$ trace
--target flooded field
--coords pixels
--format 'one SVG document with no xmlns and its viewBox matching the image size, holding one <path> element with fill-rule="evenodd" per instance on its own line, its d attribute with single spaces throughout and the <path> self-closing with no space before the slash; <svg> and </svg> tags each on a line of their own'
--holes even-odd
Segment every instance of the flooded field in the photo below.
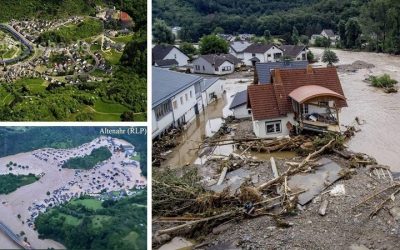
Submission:
<svg viewBox="0 0 400 250">
<path fill-rule="evenodd" d="M 400 172 L 400 158 L 399 154 L 400 150 L 400 93 L 390 94 L 386 94 L 381 90 L 370 86 L 363 81 L 369 74 L 378 75 L 386 73 L 396 80 L 400 81 L 400 57 L 383 54 L 360 52 L 352 52 L 335 50 L 340 60 L 339 64 L 350 64 L 357 60 L 363 61 L 376 65 L 371 69 L 363 69 L 353 73 L 340 73 L 339 75 L 349 107 L 342 109 L 341 118 L 341 124 L 350 124 L 354 122 L 354 119 L 357 115 L 361 120 L 365 120 L 365 124 L 360 127 L 362 131 L 356 134 L 349 143 L 350 149 L 357 152 L 362 152 L 375 157 L 380 164 L 384 164 L 390 166 L 393 171 Z M 312 48 L 315 55 L 320 56 L 324 50 Z"/>
</svg>

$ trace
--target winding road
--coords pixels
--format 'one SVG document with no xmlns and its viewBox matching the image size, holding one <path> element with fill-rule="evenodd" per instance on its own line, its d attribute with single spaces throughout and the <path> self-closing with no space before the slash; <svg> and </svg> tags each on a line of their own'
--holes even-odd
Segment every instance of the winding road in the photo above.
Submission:
<svg viewBox="0 0 400 250">
<path fill-rule="evenodd" d="M 34 48 L 30 42 L 21 34 L 17 31 L 11 26 L 7 24 L 0 24 L 0 29 L 4 30 L 8 32 L 15 38 L 23 44 L 27 49 L 28 50 L 23 50 L 23 54 L 18 57 L 15 58 L 2 60 L 0 58 L 0 64 L 10 64 L 15 63 L 21 61 L 29 56 L 33 51 L 34 53 Z"/>
</svg>

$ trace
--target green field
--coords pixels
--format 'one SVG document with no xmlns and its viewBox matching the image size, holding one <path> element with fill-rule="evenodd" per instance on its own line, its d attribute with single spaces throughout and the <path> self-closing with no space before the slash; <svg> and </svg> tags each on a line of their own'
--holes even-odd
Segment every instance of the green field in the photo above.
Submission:
<svg viewBox="0 0 400 250">
<path fill-rule="evenodd" d="M 54 42 L 58 43 L 62 42 L 69 43 L 98 35 L 103 31 L 103 25 L 101 21 L 96 19 L 90 18 L 85 18 L 81 23 L 77 24 L 72 24 L 62 27 L 57 30 L 53 31 L 48 31 L 41 34 L 37 40 L 41 43 L 50 42 Z"/>
<path fill-rule="evenodd" d="M 93 150 L 90 154 L 91 155 L 86 155 L 82 157 L 79 157 L 71 158 L 64 163 L 62 167 L 64 168 L 77 169 L 90 169 L 92 168 L 97 164 L 110 158 L 112 155 L 108 148 L 104 146 Z"/>
<path fill-rule="evenodd" d="M 16 81 L 15 84 L 23 86 L 23 85 L 27 86 L 28 90 L 33 94 L 34 93 L 40 93 L 46 90 L 46 88 L 48 85 L 48 84 L 45 80 L 37 78 L 36 79 L 28 78 L 26 79 L 21 79 Z"/>
<path fill-rule="evenodd" d="M 13 192 L 19 188 L 20 187 L 31 184 L 39 180 L 39 178 L 32 174 L 26 175 L 19 175 L 9 174 L 7 175 L 0 175 L 0 194 L 7 194 Z M 3 166 L 4 168 L 8 167 L 7 166 Z"/>
<path fill-rule="evenodd" d="M 132 34 L 129 35 L 116 37 L 111 39 L 115 42 L 122 43 L 126 43 L 125 44 L 131 41 L 132 41 L 134 35 Z"/>
<path fill-rule="evenodd" d="M 102 207 L 102 202 L 100 200 L 94 199 L 80 199 L 72 201 L 71 200 L 71 204 L 80 204 L 84 206 L 88 209 L 94 210 L 101 209 Z"/>
<path fill-rule="evenodd" d="M 109 51 L 105 52 L 101 52 L 104 57 L 106 60 L 108 62 L 113 65 L 115 65 L 119 64 L 121 58 L 123 53 L 121 53 L 115 50 L 116 49 L 112 49 Z"/>
<path fill-rule="evenodd" d="M 94 108 L 97 112 L 104 113 L 122 113 L 129 110 L 128 108 L 120 104 L 112 103 L 107 103 L 101 100 L 99 100 L 95 102 Z"/>
</svg>

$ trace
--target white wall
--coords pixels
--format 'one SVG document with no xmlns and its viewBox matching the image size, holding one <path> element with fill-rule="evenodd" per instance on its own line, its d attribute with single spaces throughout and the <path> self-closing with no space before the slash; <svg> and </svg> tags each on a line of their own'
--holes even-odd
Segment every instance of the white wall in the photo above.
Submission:
<svg viewBox="0 0 400 250">
<path fill-rule="evenodd" d="M 183 116 L 185 116 L 185 118 L 186 122 L 190 122 L 194 117 L 195 116 L 194 107 L 197 103 L 194 86 L 192 84 L 192 86 L 184 90 L 172 98 L 171 97 L 172 107 L 173 111 L 175 120 L 176 121 Z M 177 108 L 175 108 L 173 104 L 175 100 L 177 104 Z M 181 102 L 181 96 L 183 100 L 183 105 Z M 192 97 L 190 97 L 190 92 L 192 92 Z M 186 95 L 188 98 L 188 100 L 186 100 Z"/>
<path fill-rule="evenodd" d="M 173 113 L 171 112 L 159 120 L 157 121 L 156 117 L 155 112 L 156 111 L 152 110 L 152 136 L 153 138 L 157 136 L 165 130 L 169 128 L 173 123 L 174 122 L 173 117 Z"/>
<path fill-rule="evenodd" d="M 252 116 L 251 113 L 249 115 L 249 109 L 247 109 L 247 104 L 243 104 L 243 105 L 237 107 L 233 109 L 232 110 L 234 117 L 238 119 L 246 118 L 250 118 Z"/>
<path fill-rule="evenodd" d="M 178 66 L 184 66 L 188 64 L 189 57 L 184 54 L 178 49 L 174 47 L 167 55 L 164 59 L 174 59 L 178 62 Z"/>
<path fill-rule="evenodd" d="M 260 138 L 272 138 L 281 136 L 285 136 L 289 135 L 289 131 L 286 126 L 286 125 L 288 121 L 295 125 L 296 123 L 294 120 L 294 115 L 293 113 L 289 113 L 286 117 L 282 117 L 274 119 L 268 119 L 264 120 L 256 121 L 253 120 L 253 129 L 256 136 Z M 266 128 L 265 123 L 271 121 L 276 121 L 278 120 L 282 121 L 281 122 L 281 132 L 279 133 L 273 133 L 267 134 L 266 132 Z"/>
<path fill-rule="evenodd" d="M 217 97 L 217 99 L 220 99 L 222 97 L 223 91 L 223 86 L 221 80 L 218 80 L 206 90 L 202 92 L 202 99 L 205 106 L 214 101 L 210 99 L 210 95 L 211 93 L 215 93 Z"/>
<path fill-rule="evenodd" d="M 269 62 L 275 62 L 281 59 L 283 55 L 283 51 L 275 46 L 273 46 L 266 52 L 264 54 L 260 53 L 256 53 L 255 56 L 256 57 L 260 60 L 260 63 Z M 245 64 L 248 66 L 252 66 L 252 62 L 249 60 L 254 57 L 252 53 L 244 53 L 243 59 Z M 280 53 L 282 54 L 280 58 L 275 58 L 273 54 Z"/>
<path fill-rule="evenodd" d="M 207 74 L 216 75 L 220 75 L 231 74 L 235 69 L 235 65 L 229 62 L 230 61 L 226 61 L 221 65 L 219 66 L 218 70 L 215 70 L 214 66 L 213 66 L 207 61 L 203 58 L 200 57 L 193 61 L 193 72 L 196 73 Z M 222 71 L 222 68 L 226 66 L 230 66 L 232 70 L 228 71 Z M 196 66 L 198 66 L 201 68 L 197 69 L 196 70 Z"/>
</svg>

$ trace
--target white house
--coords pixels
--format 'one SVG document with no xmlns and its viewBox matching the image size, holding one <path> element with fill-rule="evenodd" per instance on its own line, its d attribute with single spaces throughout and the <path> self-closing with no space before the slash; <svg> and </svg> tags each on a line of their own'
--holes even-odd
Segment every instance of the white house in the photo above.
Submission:
<svg viewBox="0 0 400 250">
<path fill-rule="evenodd" d="M 244 59 L 244 50 L 252 44 L 253 43 L 251 43 L 247 41 L 233 41 L 235 42 L 231 42 L 229 48 L 229 54 L 231 54 L 239 59 Z"/>
<path fill-rule="evenodd" d="M 238 66 L 239 68 L 241 64 L 241 60 L 230 54 L 210 54 L 208 55 L 202 55 L 193 61 L 193 72 L 196 73 L 215 75 L 224 75 L 233 73 Z"/>
<path fill-rule="evenodd" d="M 307 61 L 307 47 L 303 45 L 282 45 L 278 47 L 283 51 L 283 55 L 284 57 L 288 57 L 295 61 Z"/>
<path fill-rule="evenodd" d="M 273 44 L 262 44 L 256 43 L 258 44 L 252 44 L 246 48 L 243 52 L 243 59 L 244 63 L 248 66 L 255 66 L 256 63 L 273 62 L 279 61 L 282 59 L 283 55 L 283 50 L 281 49 L 277 46 Z"/>
<path fill-rule="evenodd" d="M 162 44 L 160 44 L 153 47 L 152 52 L 153 64 L 154 66 L 165 67 L 180 66 L 184 66 L 188 64 L 189 57 L 185 54 L 178 48 L 172 45 Z"/>
<path fill-rule="evenodd" d="M 235 95 L 230 105 L 229 109 L 233 112 L 233 116 L 237 119 L 250 118 L 251 116 L 251 108 L 250 110 L 247 106 L 247 90 L 243 90 L 245 91 L 237 92 Z"/>
<path fill-rule="evenodd" d="M 331 41 L 331 45 L 334 46 L 336 45 L 340 38 L 339 36 L 334 34 L 333 30 L 329 29 L 325 29 L 319 34 L 315 34 L 311 36 L 310 42 L 311 44 L 315 44 L 316 40 L 319 38 L 323 38 L 323 37 L 328 39 Z"/>
<path fill-rule="evenodd" d="M 152 67 L 152 116 L 152 137 L 154 138 L 161 135 L 164 132 L 173 127 L 180 127 L 191 122 L 208 104 L 221 97 L 223 92 L 222 85 L 218 78 L 206 79 L 202 77 L 168 70 L 157 67 Z"/>
<path fill-rule="evenodd" d="M 304 130 L 323 132 L 329 131 L 340 132 L 339 121 L 339 115 L 341 108 L 347 106 L 346 99 L 343 92 L 336 68 L 332 67 L 322 68 L 313 68 L 309 66 L 305 69 L 274 69 L 272 72 L 272 82 L 268 84 L 255 84 L 248 86 L 248 106 L 252 111 L 253 130 L 257 137 L 266 138 L 270 138 L 284 136 L 300 132 Z"/>
<path fill-rule="evenodd" d="M 153 66 L 152 71 L 153 80 L 152 81 L 152 119 L 153 125 L 152 132 L 153 138 L 159 135 L 171 127 L 178 127 L 190 122 L 195 116 L 199 109 L 196 96 L 201 94 L 201 92 L 196 93 L 195 84 L 199 90 L 200 89 L 200 85 L 203 81 L 202 77 L 187 74 L 179 73 L 165 69 L 154 67 Z"/>
</svg>

